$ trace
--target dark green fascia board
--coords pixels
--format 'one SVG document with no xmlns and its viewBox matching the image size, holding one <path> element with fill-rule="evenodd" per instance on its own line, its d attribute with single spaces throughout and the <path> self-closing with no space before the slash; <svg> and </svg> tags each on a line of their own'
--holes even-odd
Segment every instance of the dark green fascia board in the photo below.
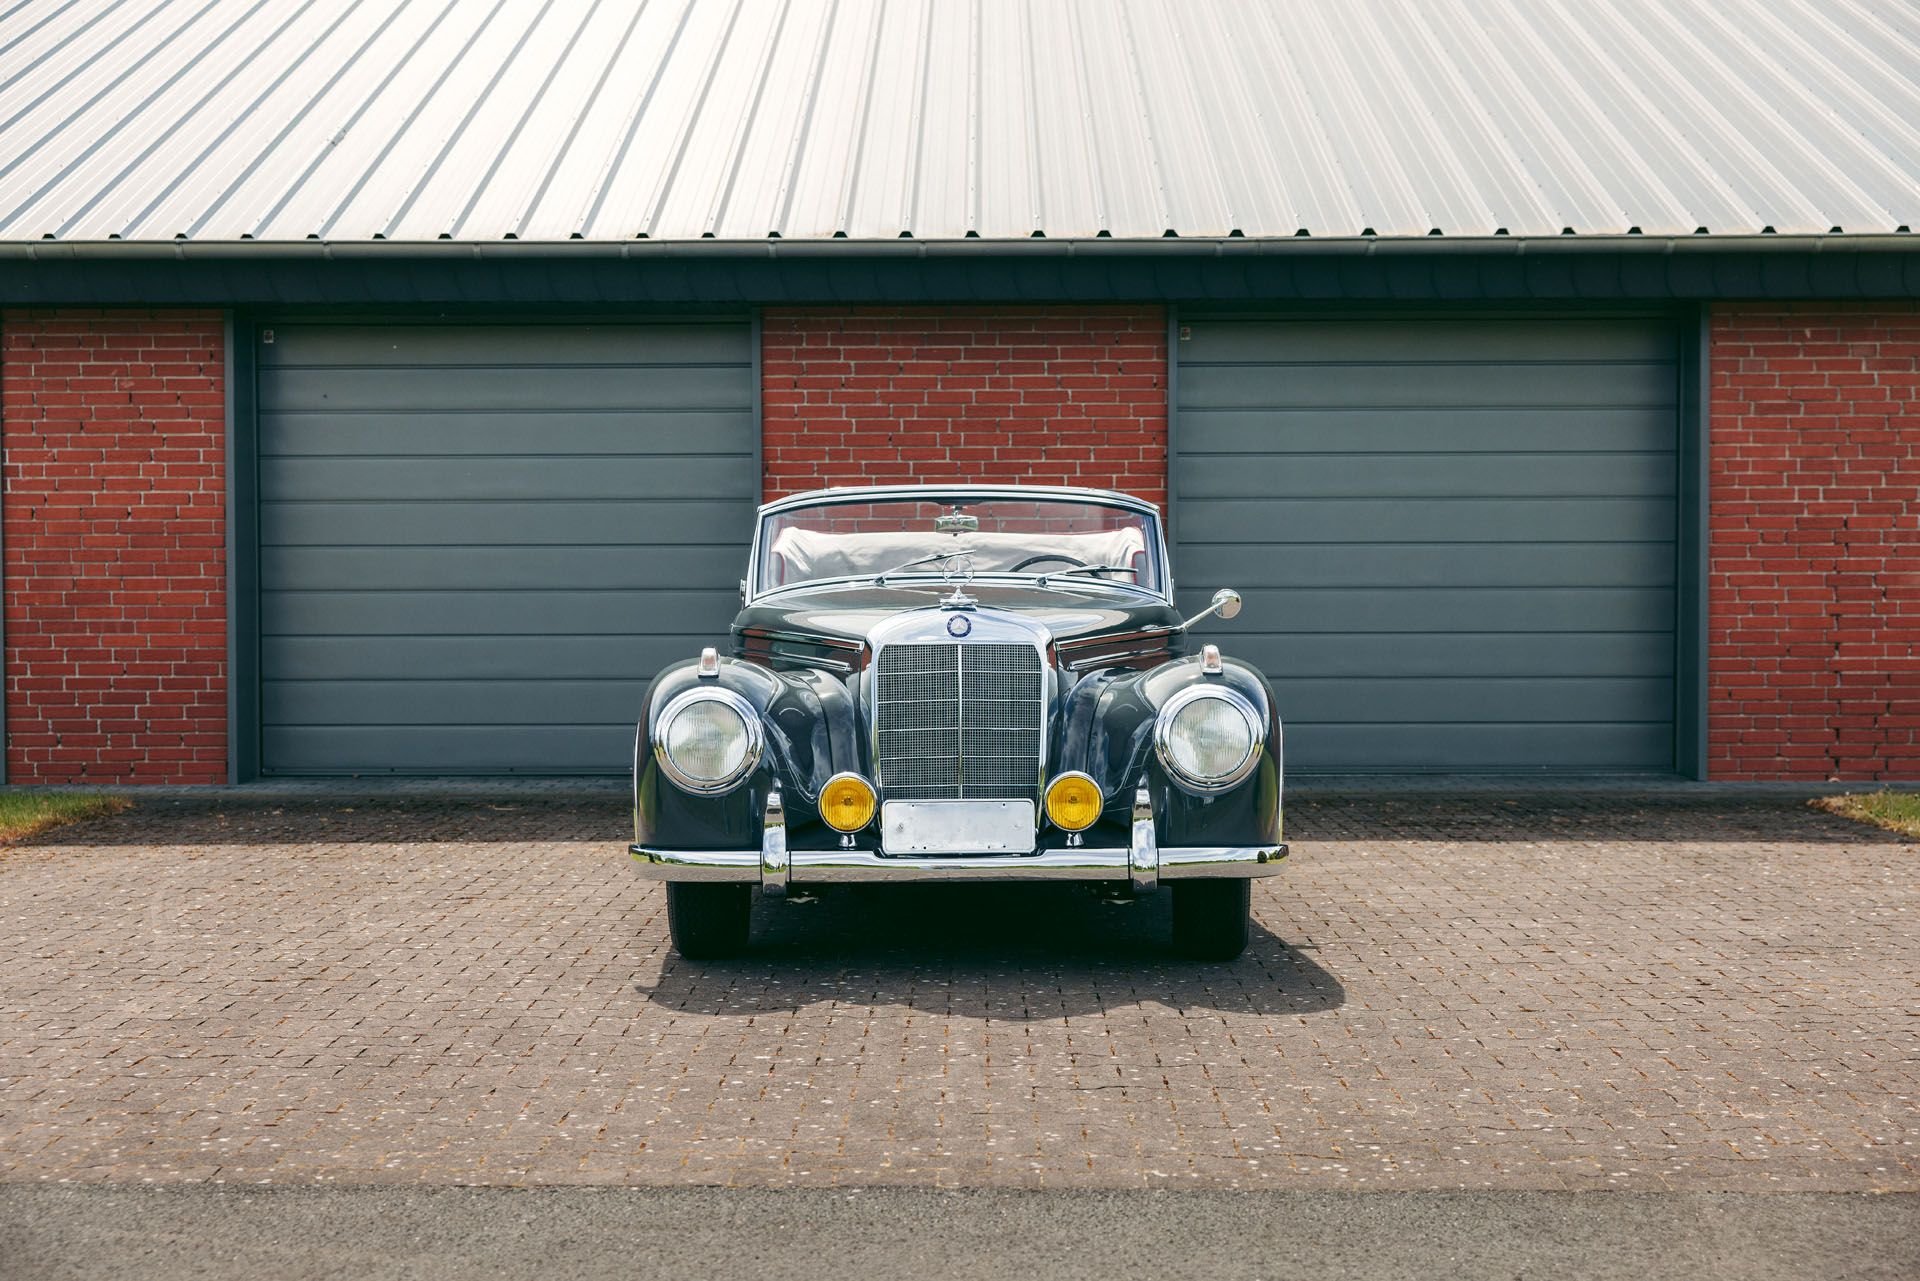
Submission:
<svg viewBox="0 0 1920 1281">
<path fill-rule="evenodd" d="M 0 242 L 0 306 L 279 305 L 487 305 L 632 306 L 897 304 L 1092 301 L 1469 301 L 1797 299 L 1920 299 L 1920 236 L 1837 234 L 1826 235 L 1323 238 L 920 240 L 588 241 Z"/>
</svg>

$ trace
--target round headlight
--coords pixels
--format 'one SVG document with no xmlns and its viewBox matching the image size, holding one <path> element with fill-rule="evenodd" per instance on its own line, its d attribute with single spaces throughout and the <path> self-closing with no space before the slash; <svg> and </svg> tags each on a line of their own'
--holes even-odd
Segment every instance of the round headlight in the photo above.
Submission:
<svg viewBox="0 0 1920 1281">
<path fill-rule="evenodd" d="M 1265 732 L 1257 712 L 1243 696 L 1232 690 L 1215 686 L 1192 687 L 1174 696 L 1163 706 L 1156 724 L 1156 747 L 1163 765 L 1176 782 L 1189 791 L 1214 792 L 1225 790 L 1243 781 L 1256 767 Z"/>
<path fill-rule="evenodd" d="M 835 775 L 826 782 L 820 794 L 819 809 L 823 821 L 835 830 L 844 833 L 856 832 L 870 824 L 876 809 L 876 795 L 872 786 L 860 775 L 848 772 Z"/>
<path fill-rule="evenodd" d="M 725 689 L 701 689 L 686 692 L 669 703 L 659 716 L 656 733 L 656 756 L 666 776 L 683 790 L 705 795 L 728 790 L 746 777 L 760 760 L 762 742 L 758 715 L 744 699 Z"/>
</svg>

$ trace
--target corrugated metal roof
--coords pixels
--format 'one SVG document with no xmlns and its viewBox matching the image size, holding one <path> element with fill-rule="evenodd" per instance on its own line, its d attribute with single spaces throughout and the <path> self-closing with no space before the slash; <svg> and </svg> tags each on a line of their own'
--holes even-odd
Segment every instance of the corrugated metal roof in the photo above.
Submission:
<svg viewBox="0 0 1920 1281">
<path fill-rule="evenodd" d="M 1491 235 L 1892 232 L 1920 221 L 1920 8 L 1903 0 L 698 0 L 24 0 L 0 4 L 0 240 L 371 240 L 1146 237 Z"/>
</svg>

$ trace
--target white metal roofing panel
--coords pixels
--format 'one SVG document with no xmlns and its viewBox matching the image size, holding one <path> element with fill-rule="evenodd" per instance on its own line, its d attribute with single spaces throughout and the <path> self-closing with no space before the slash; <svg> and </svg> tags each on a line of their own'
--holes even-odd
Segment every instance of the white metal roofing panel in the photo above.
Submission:
<svg viewBox="0 0 1920 1281">
<path fill-rule="evenodd" d="M 0 238 L 15 240 L 459 240 L 1061 237 L 1658 234 L 1891 233 L 1920 216 L 1920 7 L 1902 0 L 286 0 L 24 0 L 0 12 Z"/>
<path fill-rule="evenodd" d="M 590 80 L 562 135 L 554 139 L 555 149 L 542 171 L 524 175 L 531 188 L 524 212 L 499 224 L 503 235 L 552 240 L 580 234 L 606 194 L 608 180 L 619 164 L 636 119 L 649 102 L 666 63 L 666 54 L 687 15 L 658 4 L 639 7 L 613 3 L 619 32 L 596 46 L 601 66 L 582 77 Z M 478 226 L 490 226 L 475 220 L 462 230 L 461 236 L 476 235 Z"/>
<path fill-rule="evenodd" d="M 271 30 L 250 40 L 248 26 L 236 32 L 234 57 L 222 60 L 225 69 L 202 67 L 179 78 L 155 106 L 156 128 L 139 136 L 140 148 L 102 148 L 99 168 L 83 167 L 46 197 L 47 212 L 62 219 L 53 234 L 63 236 L 87 221 L 122 227 L 150 220 L 156 207 L 177 187 L 203 189 L 212 170 L 234 153 L 223 144 L 237 123 L 257 114 L 257 99 L 301 64 L 300 49 L 320 43 L 343 24 L 340 17 L 329 24 L 329 6 L 310 2 L 253 14 L 249 26 L 271 21 Z"/>
<path fill-rule="evenodd" d="M 1160 236 L 1172 228 L 1160 162 L 1155 150 L 1151 122 L 1145 118 L 1142 87 L 1119 22 L 1121 6 L 1075 5 L 1075 42 L 1084 54 L 1081 87 L 1087 101 L 1087 124 L 1109 235 L 1134 237 Z M 1188 234 L 1210 234 L 1196 228 Z"/>
<path fill-rule="evenodd" d="M 740 86 L 716 83 L 744 19 L 743 39 L 769 18 L 771 5 L 756 5 L 747 0 L 686 0 L 671 27 L 645 23 L 634 67 L 640 92 L 630 101 L 591 203 L 586 207 L 574 233 L 591 239 L 614 240 L 647 234 L 659 226 L 658 212 L 674 185 L 681 184 L 692 138 L 704 119 L 709 136 L 725 128 L 733 117 L 720 103 L 737 113 L 745 103 L 728 100 Z M 689 226 L 681 238 L 697 237 L 701 232 Z M 710 94 L 716 102 L 716 110 L 704 110 Z"/>
<path fill-rule="evenodd" d="M 782 235 L 800 238 L 825 238 L 844 228 L 852 178 L 860 164 L 860 146 L 867 133 L 866 111 L 870 104 L 880 45 L 877 29 L 885 14 L 878 0 L 845 0 L 831 8 L 817 61 L 811 70 L 801 105 L 791 122 L 795 136 L 792 154 L 782 175 L 768 227 L 780 229 Z"/>
<path fill-rule="evenodd" d="M 519 171 L 532 168 L 531 159 L 517 146 L 524 138 L 522 123 L 550 87 L 549 79 L 578 29 L 577 10 L 587 7 L 542 0 L 532 16 L 519 12 L 510 23 L 503 22 L 494 40 L 508 48 L 499 60 L 484 58 L 478 45 L 467 62 L 473 64 L 470 83 L 481 82 L 481 91 L 464 97 L 464 111 L 433 148 L 421 177 L 403 192 L 381 233 L 385 238 L 421 240 L 451 234 L 477 193 L 504 170 Z"/>
<path fill-rule="evenodd" d="M 1039 122 L 1034 103 L 1037 82 L 1035 41 L 1030 7 L 1015 5 L 984 6 L 977 63 L 976 168 L 979 188 L 977 229 L 982 237 L 1005 240 L 1028 237 L 1040 229 L 1044 179 L 1038 162 L 1037 127 Z"/>
<path fill-rule="evenodd" d="M 1030 118 L 1027 134 L 1032 153 L 1025 157 L 1034 187 L 1030 220 L 1024 224 L 1027 236 L 1057 225 L 1099 226 L 1104 220 L 1104 207 L 1099 194 L 1097 164 L 1087 129 L 1042 127 L 1042 122 L 1088 119 L 1079 72 L 1079 51 L 1067 44 L 1072 35 L 1066 6 L 1033 6 L 1026 9 L 1029 63 L 1024 107 Z"/>
<path fill-rule="evenodd" d="M 1164 210 L 1165 229 L 1179 233 L 1184 227 L 1213 228 L 1208 234 L 1225 235 L 1238 225 L 1224 195 L 1221 154 L 1214 142 L 1210 119 L 1202 112 L 1185 52 L 1185 19 L 1176 21 L 1173 11 L 1159 3 L 1129 3 L 1121 7 L 1119 29 L 1125 45 L 1126 67 L 1135 74 L 1137 85 L 1137 118 L 1142 122 L 1147 150 Z"/>
<path fill-rule="evenodd" d="M 848 174 L 848 201 L 845 234 L 857 238 L 897 236 L 910 224 L 914 170 L 921 122 L 920 89 L 932 51 L 927 29 L 929 15 L 926 0 L 896 0 L 885 5 L 876 29 L 876 63 L 870 77 L 871 99 L 863 115 L 866 131 L 859 144 L 856 162 Z"/>
<path fill-rule="evenodd" d="M 1366 224 L 1345 172 L 1345 164 L 1307 92 L 1293 51 L 1283 37 L 1280 16 L 1267 6 L 1225 6 L 1231 16 L 1229 46 L 1221 54 L 1241 67 L 1246 81 L 1259 97 L 1252 100 L 1259 110 L 1238 112 L 1243 123 L 1238 135 L 1246 146 L 1258 152 L 1272 151 L 1281 174 L 1293 192 L 1288 216 L 1264 224 L 1264 235 L 1284 235 L 1287 222 L 1295 222 L 1295 229 L 1345 227 L 1356 233 Z M 1234 49 L 1267 48 L 1270 56 L 1251 64 Z M 1243 216 L 1256 220 L 1257 212 Z"/>
<path fill-rule="evenodd" d="M 157 228 L 172 225 L 194 239 L 231 240 L 260 235 L 296 197 L 324 195 L 326 183 L 314 184 L 314 175 L 335 156 L 365 109 L 370 109 L 379 86 L 406 64 L 408 52 L 432 37 L 451 5 L 436 7 L 417 3 L 393 10 L 368 31 L 355 22 L 344 46 L 329 42 L 311 49 L 301 63 L 298 83 L 290 83 L 243 122 L 224 158 L 213 166 L 229 176 L 208 180 L 206 194 L 191 204 L 170 208 L 170 217 L 150 224 Z"/>
<path fill-rule="evenodd" d="M 469 131 L 473 155 L 464 165 L 467 191 L 450 223 L 437 232 L 461 239 L 473 225 L 503 228 L 502 235 L 517 235 L 533 201 L 557 163 L 577 120 L 582 116 L 609 60 L 608 52 L 626 28 L 626 16 L 602 0 L 567 6 L 566 22 L 553 24 L 557 37 L 544 43 L 539 55 L 544 71 L 531 93 L 515 99 L 512 112 L 495 126 L 503 130 L 499 147 L 489 148 L 484 127 Z"/>
</svg>

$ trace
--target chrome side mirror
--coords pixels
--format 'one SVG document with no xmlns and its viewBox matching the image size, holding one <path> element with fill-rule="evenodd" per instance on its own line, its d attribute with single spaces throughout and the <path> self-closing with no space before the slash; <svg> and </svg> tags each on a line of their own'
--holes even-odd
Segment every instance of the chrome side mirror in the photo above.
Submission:
<svg viewBox="0 0 1920 1281">
<path fill-rule="evenodd" d="M 1243 601 L 1239 593 L 1232 588 L 1222 588 L 1215 593 L 1208 608 L 1181 623 L 1182 629 L 1190 629 L 1199 623 L 1216 614 L 1225 619 L 1232 619 L 1241 612 Z"/>
</svg>

